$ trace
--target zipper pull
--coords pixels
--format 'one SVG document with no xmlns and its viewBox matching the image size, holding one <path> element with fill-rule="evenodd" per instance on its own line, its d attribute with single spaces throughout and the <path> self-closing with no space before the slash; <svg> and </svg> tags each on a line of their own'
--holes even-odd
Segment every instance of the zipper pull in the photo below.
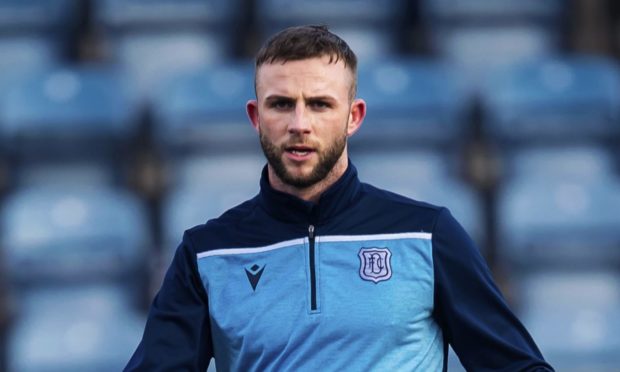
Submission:
<svg viewBox="0 0 620 372">
<path fill-rule="evenodd" d="M 314 232 L 315 228 L 314 225 L 309 225 L 308 231 L 309 235 L 309 237 L 310 239 L 314 239 Z"/>
</svg>

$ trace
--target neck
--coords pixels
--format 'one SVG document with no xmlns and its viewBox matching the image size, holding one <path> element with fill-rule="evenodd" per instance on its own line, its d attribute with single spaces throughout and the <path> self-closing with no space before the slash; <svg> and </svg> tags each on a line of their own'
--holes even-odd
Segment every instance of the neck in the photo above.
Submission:
<svg viewBox="0 0 620 372">
<path fill-rule="evenodd" d="M 306 201 L 317 203 L 323 193 L 337 181 L 346 171 L 348 164 L 348 158 L 345 152 L 326 177 L 322 180 L 306 188 L 300 188 L 284 183 L 275 173 L 269 164 L 268 167 L 269 182 L 272 188 L 279 191 L 290 194 Z"/>
</svg>

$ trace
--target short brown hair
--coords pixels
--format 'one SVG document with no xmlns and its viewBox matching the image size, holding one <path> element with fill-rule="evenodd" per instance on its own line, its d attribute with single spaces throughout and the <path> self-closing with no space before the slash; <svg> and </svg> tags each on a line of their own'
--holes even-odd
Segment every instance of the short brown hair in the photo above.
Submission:
<svg viewBox="0 0 620 372">
<path fill-rule="evenodd" d="M 353 80 L 350 95 L 351 100 L 355 97 L 356 91 L 357 61 L 357 57 L 346 42 L 338 36 L 328 30 L 328 27 L 324 25 L 305 25 L 290 27 L 285 29 L 272 36 L 261 48 L 256 55 L 255 66 L 257 71 L 260 66 L 266 63 L 285 62 L 301 60 L 326 56 L 330 57 L 330 63 L 336 63 L 340 60 L 352 71 Z"/>
</svg>

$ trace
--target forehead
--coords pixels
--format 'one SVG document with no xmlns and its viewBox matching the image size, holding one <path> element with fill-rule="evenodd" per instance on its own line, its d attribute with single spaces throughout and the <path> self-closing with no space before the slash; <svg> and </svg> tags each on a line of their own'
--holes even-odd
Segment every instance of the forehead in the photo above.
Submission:
<svg viewBox="0 0 620 372">
<path fill-rule="evenodd" d="M 307 94 L 318 94 L 347 95 L 353 79 L 352 73 L 342 60 L 330 62 L 329 56 L 323 57 L 283 62 L 265 63 L 256 70 L 256 88 L 258 96 L 267 96 L 272 94 L 291 95 L 300 93 Z"/>
</svg>

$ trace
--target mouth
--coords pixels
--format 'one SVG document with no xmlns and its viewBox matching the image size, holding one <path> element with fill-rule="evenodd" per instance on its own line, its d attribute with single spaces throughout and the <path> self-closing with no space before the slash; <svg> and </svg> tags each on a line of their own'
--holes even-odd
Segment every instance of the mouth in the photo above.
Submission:
<svg viewBox="0 0 620 372">
<path fill-rule="evenodd" d="M 300 158 L 299 159 L 308 157 L 310 155 L 316 151 L 316 150 L 309 146 L 303 145 L 291 145 L 293 146 L 289 146 L 285 147 L 285 151 L 289 154 L 296 158 Z"/>
</svg>

